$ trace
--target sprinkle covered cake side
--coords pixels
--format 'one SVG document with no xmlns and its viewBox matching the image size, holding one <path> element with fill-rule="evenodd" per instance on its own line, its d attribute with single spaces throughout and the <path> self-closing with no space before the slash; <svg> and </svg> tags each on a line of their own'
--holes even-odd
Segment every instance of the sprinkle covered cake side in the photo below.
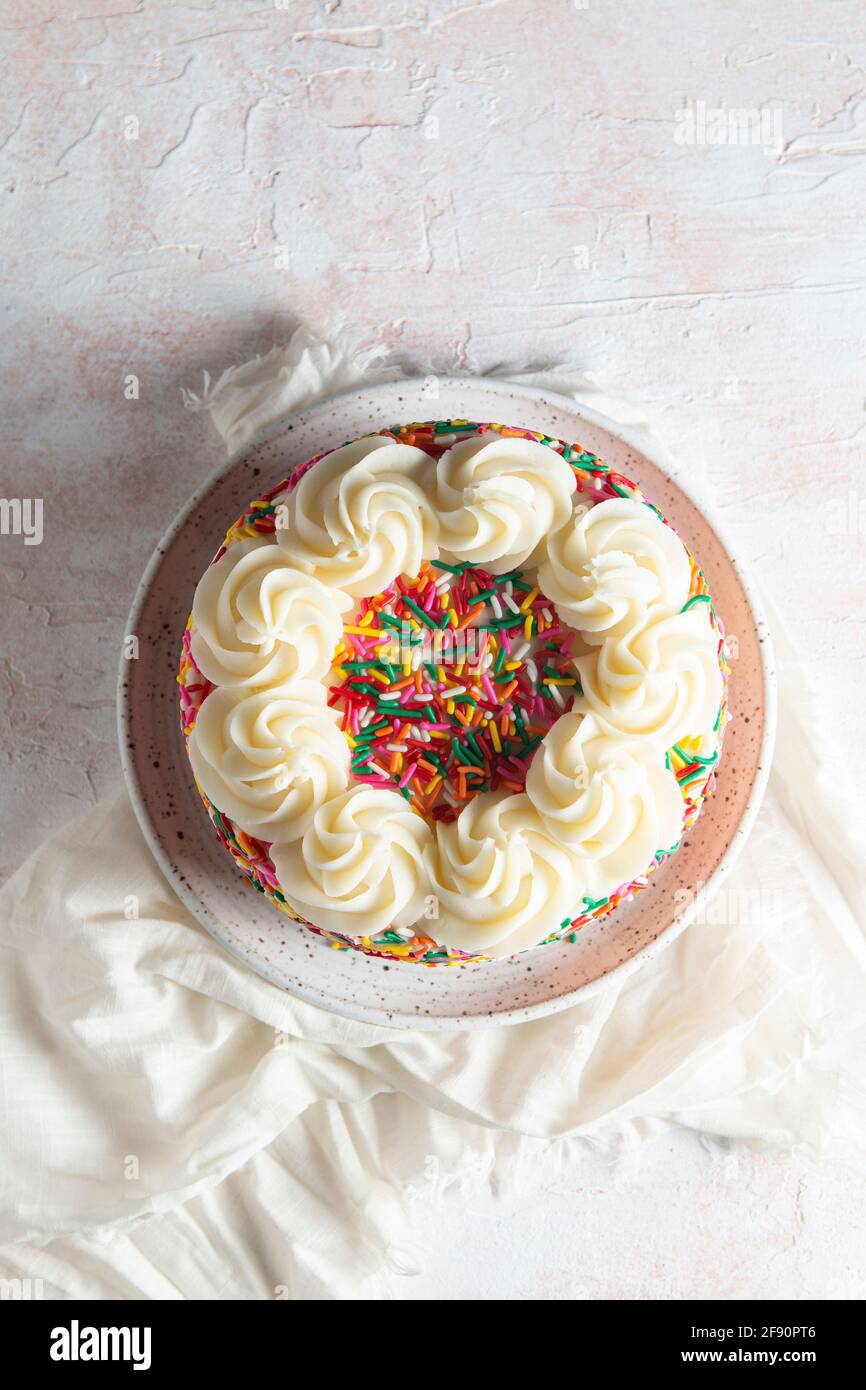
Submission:
<svg viewBox="0 0 866 1390">
<path fill-rule="evenodd" d="M 639 891 L 678 845 L 713 790 L 727 716 L 725 638 L 700 566 L 637 485 L 580 447 L 529 430 L 459 420 L 398 425 L 306 462 L 260 497 L 233 523 L 200 586 L 182 644 L 179 683 L 182 726 L 200 794 L 220 840 L 254 890 L 265 893 L 279 910 L 340 948 L 433 966 L 488 959 L 574 935 Z"/>
</svg>

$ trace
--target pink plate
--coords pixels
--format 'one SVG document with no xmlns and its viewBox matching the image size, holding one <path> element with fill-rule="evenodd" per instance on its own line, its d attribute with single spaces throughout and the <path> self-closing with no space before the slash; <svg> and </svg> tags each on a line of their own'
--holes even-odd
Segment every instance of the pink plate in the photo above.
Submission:
<svg viewBox="0 0 866 1390">
<path fill-rule="evenodd" d="M 365 433 L 396 423 L 432 417 L 429 383 L 416 379 L 380 385 L 334 398 L 280 423 L 266 439 L 234 457 L 193 497 L 158 545 L 137 592 L 126 632 L 138 635 L 139 659 L 121 662 L 118 696 L 119 734 L 124 771 L 137 816 L 158 863 L 183 901 L 219 942 L 267 979 L 304 999 L 347 1016 L 391 1026 L 451 1029 L 521 1021 L 565 1008 L 617 975 L 633 971 L 678 935 L 729 871 L 752 825 L 766 783 L 775 728 L 775 689 L 770 642 L 753 590 L 731 550 L 693 501 L 672 466 L 606 418 L 555 394 L 486 378 L 437 378 L 436 417 L 506 421 L 579 443 L 637 482 L 670 519 L 703 566 L 726 631 L 736 638 L 729 697 L 732 721 L 726 733 L 718 787 L 680 850 L 651 877 L 649 888 L 570 942 L 556 943 L 498 962 L 435 968 L 334 950 L 324 939 L 292 923 L 249 887 L 217 840 L 195 788 L 182 745 L 175 680 L 179 644 L 198 579 L 233 521 L 252 497 L 288 474 L 296 463 Z M 683 887 L 689 889 L 689 910 L 680 908 Z"/>
</svg>

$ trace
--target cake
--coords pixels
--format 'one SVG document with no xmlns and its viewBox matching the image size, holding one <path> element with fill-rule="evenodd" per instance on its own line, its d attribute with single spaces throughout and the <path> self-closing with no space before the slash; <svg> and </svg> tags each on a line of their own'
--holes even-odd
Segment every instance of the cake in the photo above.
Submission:
<svg viewBox="0 0 866 1390">
<path fill-rule="evenodd" d="M 533 430 L 459 419 L 386 428 L 308 460 L 256 499 L 233 525 L 197 587 L 183 641 L 178 679 L 183 737 L 198 790 L 219 839 L 253 889 L 333 947 L 433 966 L 498 959 L 577 934 L 639 891 L 676 850 L 714 788 L 725 725 L 728 669 L 723 631 L 699 563 L 641 488 L 589 451 Z"/>
</svg>

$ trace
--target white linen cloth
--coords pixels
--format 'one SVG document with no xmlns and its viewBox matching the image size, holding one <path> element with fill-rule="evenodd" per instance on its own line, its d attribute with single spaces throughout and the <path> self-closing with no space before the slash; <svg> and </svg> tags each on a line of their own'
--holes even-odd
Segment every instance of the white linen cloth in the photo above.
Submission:
<svg viewBox="0 0 866 1390">
<path fill-rule="evenodd" d="M 720 1136 L 854 1152 L 861 1142 L 865 961 L 862 829 L 847 823 L 837 808 L 856 805 L 804 689 L 802 664 L 771 609 L 781 693 L 777 756 L 760 821 L 726 887 L 721 912 L 695 924 L 639 973 L 549 1019 L 472 1033 L 400 1032 L 345 1020 L 284 994 L 225 953 L 176 899 L 148 852 L 124 792 L 59 832 L 23 865 L 0 894 L 0 1125 L 3 1153 L 0 1205 L 0 1277 L 38 1280 L 43 1297 L 249 1298 L 377 1296 L 412 1266 L 409 1197 L 431 1181 L 446 1187 L 467 1172 L 515 1189 L 561 1172 L 581 1143 L 633 1139 L 674 1123 Z M 227 373 L 191 406 L 209 411 L 232 450 L 287 410 L 390 370 L 374 357 L 328 347 L 299 331 L 287 348 Z M 522 376 L 626 418 L 587 378 L 561 370 Z M 139 899 L 139 918 L 126 921 L 123 905 L 132 893 Z"/>
</svg>

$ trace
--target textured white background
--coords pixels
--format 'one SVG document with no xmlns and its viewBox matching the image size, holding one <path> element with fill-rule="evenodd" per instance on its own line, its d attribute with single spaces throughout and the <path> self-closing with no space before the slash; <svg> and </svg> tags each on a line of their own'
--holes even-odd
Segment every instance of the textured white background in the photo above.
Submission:
<svg viewBox="0 0 866 1390">
<path fill-rule="evenodd" d="M 866 44 L 857 0 L 716 0 L 699 6 L 683 0 L 498 0 L 477 4 L 372 0 L 175 4 L 110 0 L 0 3 L 0 202 L 3 306 L 1 494 L 45 498 L 45 540 L 38 548 L 0 536 L 0 735 L 4 875 L 50 829 L 115 785 L 114 678 L 129 599 L 158 534 L 219 459 L 215 438 L 182 408 L 179 386 L 283 341 L 299 321 L 324 333 L 340 318 L 414 371 L 469 371 L 563 359 L 592 371 L 644 403 L 668 445 L 707 468 L 726 525 L 785 614 L 848 738 L 854 738 L 866 663 L 863 483 L 866 146 Z M 721 1149 L 686 1135 L 667 1135 L 615 1163 L 579 1149 L 554 1192 L 494 1202 L 485 1176 L 471 1173 L 418 1201 L 418 1250 L 399 1255 L 397 1296 L 674 1297 L 866 1297 L 863 1179 L 825 1159 Z M 763 116 L 770 142 L 681 143 L 678 110 L 723 109 L 723 135 Z M 124 399 L 126 375 L 139 377 L 140 399 Z"/>
</svg>

